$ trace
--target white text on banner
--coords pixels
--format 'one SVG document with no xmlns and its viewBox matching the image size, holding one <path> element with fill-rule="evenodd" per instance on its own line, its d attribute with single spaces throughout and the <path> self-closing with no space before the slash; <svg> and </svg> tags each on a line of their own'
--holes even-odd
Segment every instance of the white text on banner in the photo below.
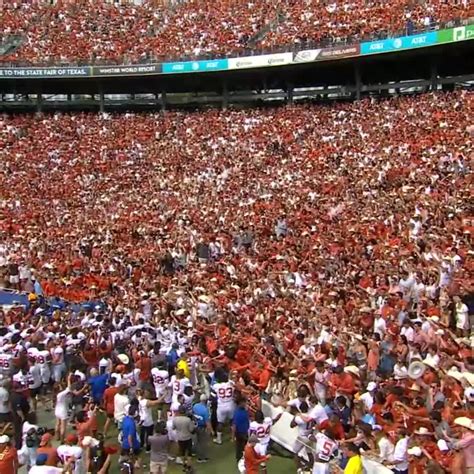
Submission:
<svg viewBox="0 0 474 474">
<path fill-rule="evenodd" d="M 292 63 L 293 59 L 293 53 L 277 53 L 279 54 L 264 55 L 254 56 L 235 58 L 228 58 L 228 69 L 236 69 L 255 68 L 262 67 L 279 66 Z"/>
</svg>

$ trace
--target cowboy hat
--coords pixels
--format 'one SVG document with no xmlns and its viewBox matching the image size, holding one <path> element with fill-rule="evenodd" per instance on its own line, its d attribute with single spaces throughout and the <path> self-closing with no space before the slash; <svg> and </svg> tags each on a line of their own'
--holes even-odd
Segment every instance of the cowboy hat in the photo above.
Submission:
<svg viewBox="0 0 474 474">
<path fill-rule="evenodd" d="M 421 435 L 432 435 L 426 427 L 420 427 L 419 429 L 414 431 L 414 434 Z"/>
<path fill-rule="evenodd" d="M 358 367 L 351 365 L 344 368 L 344 372 L 345 372 L 358 377 L 360 376 L 360 372 Z"/>
<path fill-rule="evenodd" d="M 117 357 L 122 364 L 127 365 L 129 364 L 129 357 L 125 354 L 121 354 L 117 355 Z"/>
<path fill-rule="evenodd" d="M 467 417 L 459 417 L 454 420 L 454 424 L 471 430 L 474 431 L 474 421 L 471 419 Z"/>
</svg>

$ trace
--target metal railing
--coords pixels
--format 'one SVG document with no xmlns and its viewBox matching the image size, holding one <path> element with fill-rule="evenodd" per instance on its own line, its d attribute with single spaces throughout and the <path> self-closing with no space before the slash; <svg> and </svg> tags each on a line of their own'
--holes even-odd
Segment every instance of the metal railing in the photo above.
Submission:
<svg viewBox="0 0 474 474">
<path fill-rule="evenodd" d="M 74 61 L 50 61 L 34 62 L 26 61 L 4 62 L 0 59 L 0 67 L 68 67 L 130 65 L 166 62 L 175 62 L 224 59 L 232 57 L 255 56 L 265 54 L 271 54 L 285 52 L 298 52 L 304 50 L 336 47 L 364 42 L 381 40 L 403 36 L 421 34 L 439 30 L 474 24 L 474 16 L 466 19 L 459 18 L 444 22 L 432 23 L 429 27 L 417 29 L 413 28 L 406 28 L 398 32 L 382 31 L 364 36 L 359 35 L 343 38 L 330 38 L 320 41 L 307 41 L 265 48 L 240 48 L 223 54 L 213 53 L 185 56 L 154 55 L 150 54 L 139 59 L 131 59 L 125 55 L 120 62 L 114 59 L 108 60 L 99 60 L 93 59 Z"/>
</svg>

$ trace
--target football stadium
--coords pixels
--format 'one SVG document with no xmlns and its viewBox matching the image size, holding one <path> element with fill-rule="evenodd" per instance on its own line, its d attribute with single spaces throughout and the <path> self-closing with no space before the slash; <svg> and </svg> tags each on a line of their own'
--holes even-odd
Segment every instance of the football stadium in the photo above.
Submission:
<svg viewBox="0 0 474 474">
<path fill-rule="evenodd" d="M 474 474 L 474 301 L 473 218 L 474 3 L 464 0 L 2 0 L 0 12 L 0 474 L 178 474 Z"/>
</svg>

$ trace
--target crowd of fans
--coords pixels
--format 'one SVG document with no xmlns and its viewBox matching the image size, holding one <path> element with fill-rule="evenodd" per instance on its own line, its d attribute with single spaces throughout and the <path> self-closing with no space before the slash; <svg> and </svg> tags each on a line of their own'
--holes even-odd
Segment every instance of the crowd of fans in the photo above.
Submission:
<svg viewBox="0 0 474 474">
<path fill-rule="evenodd" d="M 58 459 L 50 457 L 52 433 L 37 430 L 35 410 L 54 407 L 59 460 L 76 473 L 107 471 L 116 448 L 107 444 L 114 422 L 122 428 L 120 464 L 131 470 L 151 450 L 151 473 L 164 473 L 170 458 L 192 468 L 191 453 L 207 463 L 210 432 L 218 445 L 228 438 L 226 423 L 230 421 L 239 464 L 252 474 L 267 460 L 270 426 L 281 421 L 265 417 L 260 410 L 261 397 L 293 415 L 291 425 L 299 430 L 293 451 L 307 450 L 312 472 L 327 473 L 335 455 L 345 472 L 360 474 L 360 451 L 401 472 L 472 472 L 474 443 L 472 328 L 471 171 L 473 93 L 462 91 L 327 105 L 303 105 L 261 110 L 152 114 L 71 114 L 3 116 L 0 120 L 0 278 L 6 288 L 30 293 L 30 309 L 6 308 L 0 313 L 0 354 L 2 377 L 0 392 L 0 473 L 15 473 L 17 459 L 38 473 L 45 463 L 56 467 Z M 73 302 L 95 300 L 106 305 L 77 313 L 67 309 L 46 313 L 43 299 L 55 296 Z M 96 414 L 99 406 L 107 415 L 106 423 Z"/>
<path fill-rule="evenodd" d="M 474 12 L 470 2 L 463 0 L 456 1 L 426 0 L 417 2 L 400 0 L 390 2 L 370 1 L 346 1 L 342 2 L 286 0 L 243 1 L 229 0 L 214 2 L 191 0 L 169 4 L 158 0 L 151 0 L 136 4 L 132 2 L 112 2 L 83 0 L 71 2 L 58 0 L 53 6 L 50 2 L 7 2 L 2 7 L 0 22 L 2 36 L 24 35 L 24 43 L 16 50 L 0 58 L 1 62 L 19 62 L 27 64 L 43 64 L 105 62 L 139 62 L 149 59 L 176 59 L 237 54 L 250 50 L 260 50 L 310 41 L 331 41 L 349 38 L 353 41 L 373 35 L 399 34 L 419 28 L 425 29 L 435 23 L 473 16 Z"/>
</svg>

